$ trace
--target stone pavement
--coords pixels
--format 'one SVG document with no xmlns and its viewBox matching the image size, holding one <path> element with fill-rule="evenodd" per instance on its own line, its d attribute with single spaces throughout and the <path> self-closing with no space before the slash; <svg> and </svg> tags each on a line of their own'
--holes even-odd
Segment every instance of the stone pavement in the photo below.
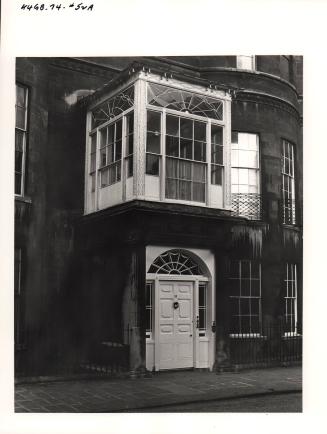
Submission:
<svg viewBox="0 0 327 434">
<path fill-rule="evenodd" d="M 260 395 L 296 392 L 302 392 L 302 367 L 283 367 L 277 368 L 258 369 L 232 373 L 224 373 L 189 371 L 159 372 L 148 378 L 125 379 L 109 378 L 19 384 L 15 385 L 15 412 L 63 412 L 67 413 L 120 412 L 137 410 L 158 407 L 158 413 L 163 406 L 167 409 L 167 405 L 194 402 L 229 399 Z"/>
</svg>

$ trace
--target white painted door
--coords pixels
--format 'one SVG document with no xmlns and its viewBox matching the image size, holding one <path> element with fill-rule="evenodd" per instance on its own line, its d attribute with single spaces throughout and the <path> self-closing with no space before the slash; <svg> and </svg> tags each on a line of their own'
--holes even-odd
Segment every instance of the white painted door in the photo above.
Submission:
<svg viewBox="0 0 327 434">
<path fill-rule="evenodd" d="M 171 281 L 161 281 L 159 284 L 159 369 L 172 369 L 194 367 L 193 352 L 193 282 Z"/>
</svg>

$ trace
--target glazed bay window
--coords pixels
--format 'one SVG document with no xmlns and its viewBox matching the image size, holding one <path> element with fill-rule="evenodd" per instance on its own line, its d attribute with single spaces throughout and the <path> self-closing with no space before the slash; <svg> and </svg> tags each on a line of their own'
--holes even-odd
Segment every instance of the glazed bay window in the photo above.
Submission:
<svg viewBox="0 0 327 434">
<path fill-rule="evenodd" d="M 244 217 L 253 220 L 261 220 L 261 214 L 260 176 L 259 141 L 257 134 L 234 132 L 232 133 L 231 156 L 231 182 L 232 204 L 232 210 L 234 215 Z"/>
<path fill-rule="evenodd" d="M 230 132 L 230 95 L 224 90 L 218 90 L 210 86 L 192 84 L 150 73 L 143 70 L 129 76 L 125 87 L 120 83 L 118 92 L 111 90 L 107 98 L 100 92 L 98 100 L 91 105 L 88 114 L 87 170 L 85 213 L 92 212 L 132 199 L 173 202 L 216 208 L 224 208 L 228 205 L 230 184 L 229 140 Z M 96 101 L 96 95 L 91 97 Z"/>
<path fill-rule="evenodd" d="M 297 269 L 296 264 L 286 263 L 284 281 L 284 308 L 285 330 L 286 335 L 295 335 L 297 332 Z"/>
<path fill-rule="evenodd" d="M 16 117 L 15 140 L 15 194 L 20 196 L 24 196 L 25 192 L 24 184 L 25 178 L 26 154 L 27 130 L 27 118 L 28 96 L 28 91 L 26 87 L 16 83 Z"/>
<path fill-rule="evenodd" d="M 282 220 L 284 224 L 288 224 L 292 225 L 296 223 L 295 196 L 295 184 L 294 161 L 294 146 L 286 140 L 283 140 L 282 145 Z"/>
<path fill-rule="evenodd" d="M 230 311 L 231 317 L 230 332 L 232 336 L 259 336 L 261 333 L 261 266 L 259 262 L 254 260 L 237 260 L 230 263 L 229 286 Z"/>
</svg>

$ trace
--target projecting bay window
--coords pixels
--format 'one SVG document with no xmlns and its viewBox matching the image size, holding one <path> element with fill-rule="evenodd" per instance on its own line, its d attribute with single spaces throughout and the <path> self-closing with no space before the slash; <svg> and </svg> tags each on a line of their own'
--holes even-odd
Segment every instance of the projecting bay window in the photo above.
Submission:
<svg viewBox="0 0 327 434">
<path fill-rule="evenodd" d="M 284 307 L 285 329 L 285 333 L 288 335 L 296 335 L 297 331 L 297 269 L 296 264 L 286 263 L 285 273 L 284 280 Z"/>
<path fill-rule="evenodd" d="M 230 310 L 231 317 L 230 332 L 232 336 L 241 337 L 259 336 L 261 333 L 261 266 L 259 262 L 254 260 L 240 260 L 236 261 L 231 261 L 230 265 L 229 286 Z"/>
<path fill-rule="evenodd" d="M 15 194 L 20 196 L 24 196 L 25 192 L 25 178 L 26 156 L 27 128 L 27 118 L 28 96 L 28 92 L 27 88 L 16 83 L 16 117 L 15 140 Z"/>
<path fill-rule="evenodd" d="M 283 140 L 282 145 L 282 219 L 284 224 L 288 224 L 292 225 L 296 223 L 295 195 L 295 184 L 294 161 L 294 146 L 286 140 Z"/>
<path fill-rule="evenodd" d="M 261 206 L 260 183 L 260 171 L 259 144 L 258 135 L 250 133 L 232 132 L 231 177 L 232 209 L 234 215 L 244 217 L 253 220 L 257 220 L 261 219 Z"/>
<path fill-rule="evenodd" d="M 130 77 L 126 88 L 105 99 L 101 93 L 100 102 L 90 107 L 88 125 L 90 126 L 87 156 L 87 183 L 85 212 L 92 212 L 128 200 L 136 199 L 184 203 L 215 208 L 223 208 L 228 205 L 230 184 L 229 140 L 230 116 L 230 97 L 225 91 L 206 86 L 187 83 L 171 79 L 163 79 L 159 75 L 142 72 L 138 76 Z"/>
</svg>

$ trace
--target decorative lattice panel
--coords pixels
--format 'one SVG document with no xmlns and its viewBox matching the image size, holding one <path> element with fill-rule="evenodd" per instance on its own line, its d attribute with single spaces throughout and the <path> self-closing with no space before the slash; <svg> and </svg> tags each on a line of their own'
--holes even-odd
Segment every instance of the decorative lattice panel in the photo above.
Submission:
<svg viewBox="0 0 327 434">
<path fill-rule="evenodd" d="M 178 250 L 170 250 L 158 256 L 150 267 L 148 271 L 150 273 L 166 274 L 175 275 L 203 275 L 202 271 L 198 264 L 188 255 Z"/>
</svg>

